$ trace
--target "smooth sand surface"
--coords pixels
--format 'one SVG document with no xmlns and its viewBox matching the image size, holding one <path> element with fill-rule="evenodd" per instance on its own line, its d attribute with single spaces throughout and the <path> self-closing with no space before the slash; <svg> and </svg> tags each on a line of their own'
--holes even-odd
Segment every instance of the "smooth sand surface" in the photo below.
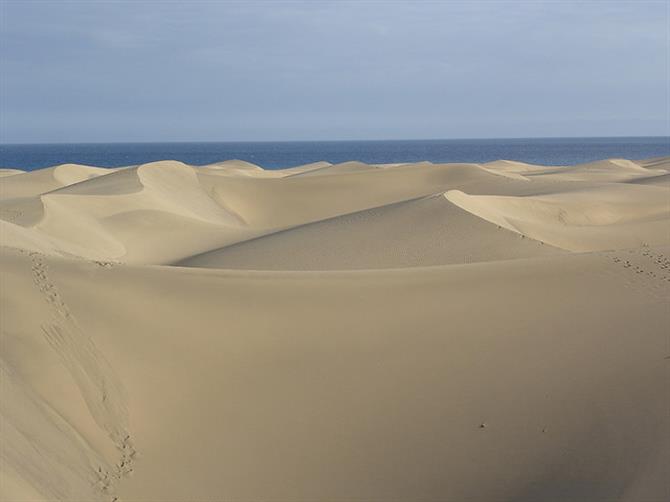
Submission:
<svg viewBox="0 0 670 502">
<path fill-rule="evenodd" d="M 540 501 L 664 501 L 670 499 L 670 374 L 670 158 L 639 160 L 610 159 L 577 166 L 535 166 L 509 160 L 483 164 L 412 164 L 314 163 L 275 172 L 236 159 L 196 168 L 173 160 L 111 170 L 71 164 L 30 172 L 0 170 L 1 442 L 0 499 L 10 501 Z"/>
</svg>

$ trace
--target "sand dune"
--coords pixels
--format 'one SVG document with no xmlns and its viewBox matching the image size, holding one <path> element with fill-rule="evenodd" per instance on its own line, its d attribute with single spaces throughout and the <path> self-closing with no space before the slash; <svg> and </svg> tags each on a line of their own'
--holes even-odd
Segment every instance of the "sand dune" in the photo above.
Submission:
<svg viewBox="0 0 670 502">
<path fill-rule="evenodd" d="M 280 179 L 272 178 L 249 179 L 244 177 L 228 178 L 225 182 L 206 173 L 199 173 L 200 183 L 215 201 L 241 217 L 248 225 L 268 229 L 280 229 L 371 208 L 442 192 L 451 187 L 463 187 L 496 177 L 480 169 L 474 169 L 466 165 L 439 165 L 427 164 L 404 166 L 387 170 L 367 169 L 359 171 L 346 170 L 340 174 L 312 176 L 292 176 Z"/>
<path fill-rule="evenodd" d="M 366 500 L 496 501 L 585 500 L 661 501 L 669 499 L 670 423 L 668 413 L 668 327 L 670 323 L 670 158 L 635 161 L 612 159 L 569 167 L 537 166 L 511 161 L 476 164 L 409 164 L 315 163 L 273 172 L 242 160 L 195 167 L 171 160 L 110 170 L 69 164 L 31 172 L 0 171 L 1 430 L 0 499 L 9 501 Z"/>
<path fill-rule="evenodd" d="M 25 172 L 26 171 L 16 169 L 6 168 L 0 168 L 0 177 L 10 176 L 18 174 L 24 174 Z"/>
<path fill-rule="evenodd" d="M 157 263 L 200 251 L 204 247 L 234 242 L 256 233 L 244 229 L 238 217 L 213 201 L 204 191 L 193 168 L 177 162 L 159 162 L 121 170 L 109 170 L 105 175 L 46 192 L 36 197 L 41 204 L 33 200 L 31 219 L 34 224 L 27 229 L 14 221 L 4 222 L 3 233 L 5 244 L 41 252 L 80 256 L 93 259 L 118 260 L 145 263 Z M 6 201 L 2 207 L 5 212 L 15 210 L 18 214 L 28 203 L 24 197 L 18 205 L 16 200 Z M 147 239 L 147 228 L 152 236 Z"/>
<path fill-rule="evenodd" d="M 338 174 L 355 172 L 358 173 L 377 169 L 377 167 L 375 166 L 356 161 L 351 161 L 338 164 L 328 164 L 312 168 L 313 169 L 306 169 L 291 175 L 304 177 L 311 176 L 316 176 Z"/>
<path fill-rule="evenodd" d="M 61 187 L 109 173 L 108 169 L 74 164 L 66 164 L 30 172 L 24 172 L 8 176 L 2 176 L 0 180 L 0 193 L 3 199 L 38 195 Z"/>
<path fill-rule="evenodd" d="M 528 237 L 571 251 L 590 251 L 660 245 L 670 245 L 670 199 L 668 190 L 660 187 L 625 184 L 612 185 L 533 197 L 468 195 L 458 190 L 450 191 L 445 194 L 447 199 L 458 206 L 491 222 Z"/>
<path fill-rule="evenodd" d="M 646 159 L 634 161 L 635 163 L 647 169 L 654 170 L 660 169 L 670 171 L 670 157 L 659 157 L 657 158 Z"/>
<path fill-rule="evenodd" d="M 349 214 L 293 228 L 211 251 L 180 261 L 177 265 L 198 267 L 273 270 L 369 269 L 423 266 L 456 263 L 468 263 L 548 255 L 560 253 L 560 249 L 529 239 L 521 239 L 518 234 L 496 227 L 451 203 L 441 196 L 431 196 Z"/>
<path fill-rule="evenodd" d="M 6 217 L 3 222 L 4 244 L 51 254 L 73 255 L 102 260 L 118 260 L 131 263 L 166 263 L 291 227 L 418 197 L 442 192 L 448 188 L 463 188 L 497 178 L 482 170 L 463 165 L 433 165 L 428 163 L 382 171 L 372 169 L 359 172 L 348 169 L 333 178 L 324 176 L 311 178 L 237 175 L 222 164 L 218 173 L 212 173 L 210 168 L 197 169 L 178 162 L 165 161 L 125 169 L 105 170 L 105 174 L 83 180 L 76 177 L 70 185 L 54 187 L 54 169 L 23 174 L 25 185 L 45 189 L 40 195 L 17 197 L 17 186 L 10 186 L 9 195 L 0 205 Z"/>
<path fill-rule="evenodd" d="M 551 167 L 539 166 L 520 162 L 501 160 L 482 165 L 487 169 L 496 170 L 510 174 L 522 175 L 526 178 L 539 176 L 546 180 L 578 181 L 587 182 L 619 182 L 666 174 L 668 172 L 662 167 L 668 167 L 667 163 L 659 160 L 649 164 L 655 168 L 651 171 L 650 167 L 625 159 L 609 159 L 573 166 L 559 166 Z"/>
</svg>

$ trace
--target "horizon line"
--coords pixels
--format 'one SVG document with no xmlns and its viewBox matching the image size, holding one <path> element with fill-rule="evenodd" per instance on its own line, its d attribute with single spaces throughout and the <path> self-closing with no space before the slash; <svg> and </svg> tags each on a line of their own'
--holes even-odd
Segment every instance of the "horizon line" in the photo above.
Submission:
<svg viewBox="0 0 670 502">
<path fill-rule="evenodd" d="M 397 138 L 363 139 L 332 139 L 328 140 L 320 139 L 288 140 L 219 140 L 185 141 L 181 140 L 153 141 L 149 140 L 137 141 L 87 141 L 71 142 L 67 141 L 45 142 L 0 142 L 0 146 L 42 145 L 47 146 L 51 145 L 114 144 L 212 144 L 221 143 L 225 144 L 242 143 L 323 143 L 352 142 L 387 142 L 396 141 L 400 142 L 423 141 L 469 141 L 486 140 L 559 139 L 617 139 L 640 138 L 670 138 L 670 134 L 666 135 L 627 135 L 605 136 L 521 136 L 499 137 L 468 137 L 446 138 Z"/>
</svg>

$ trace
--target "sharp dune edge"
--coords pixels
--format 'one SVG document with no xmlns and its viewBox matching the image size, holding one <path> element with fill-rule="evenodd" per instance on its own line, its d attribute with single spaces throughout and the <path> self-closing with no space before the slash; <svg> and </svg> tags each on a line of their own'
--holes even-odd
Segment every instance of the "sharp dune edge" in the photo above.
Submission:
<svg viewBox="0 0 670 502">
<path fill-rule="evenodd" d="M 167 501 L 212 500 L 250 501 L 379 500 L 454 501 L 620 500 L 633 502 L 670 500 L 670 401 L 670 157 L 638 161 L 612 159 L 569 167 L 539 166 L 510 161 L 481 164 L 411 164 L 315 163 L 272 172 L 235 159 L 197 168 L 173 160 L 114 169 L 68 164 L 31 172 L 0 169 L 1 431 L 0 499 L 10 501 Z"/>
</svg>

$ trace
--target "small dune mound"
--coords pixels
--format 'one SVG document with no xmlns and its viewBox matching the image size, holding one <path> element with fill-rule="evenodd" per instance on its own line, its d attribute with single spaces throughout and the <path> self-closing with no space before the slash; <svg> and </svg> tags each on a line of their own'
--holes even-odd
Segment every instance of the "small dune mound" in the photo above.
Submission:
<svg viewBox="0 0 670 502">
<path fill-rule="evenodd" d="M 19 174 L 25 174 L 26 171 L 21 170 L 17 169 L 4 168 L 0 169 L 0 177 L 4 177 L 11 176 Z"/>
<path fill-rule="evenodd" d="M 321 176 L 326 175 L 334 175 L 348 173 L 355 173 L 369 171 L 377 169 L 375 166 L 356 161 L 350 161 L 336 164 L 327 164 L 310 169 L 307 169 L 291 175 L 297 177 Z"/>
<path fill-rule="evenodd" d="M 310 163 L 279 170 L 282 177 L 285 177 L 302 173 L 315 170 L 319 170 L 334 165 L 330 163 L 325 161 L 319 161 Z"/>
<path fill-rule="evenodd" d="M 238 171 L 256 171 L 264 169 L 260 166 L 247 161 L 236 159 L 233 159 L 206 165 L 201 167 L 205 169 L 218 169 L 222 170 L 231 169 Z"/>
<path fill-rule="evenodd" d="M 109 174 L 109 169 L 97 167 L 75 164 L 63 164 L 53 168 L 53 177 L 64 186 L 90 179 L 107 174 Z"/>
<path fill-rule="evenodd" d="M 76 183 L 110 173 L 109 169 L 73 164 L 64 164 L 58 166 L 27 172 L 15 173 L 9 176 L 0 176 L 0 192 L 3 198 L 15 198 L 35 196 Z"/>
<path fill-rule="evenodd" d="M 217 174 L 233 176 L 251 176 L 249 177 L 280 176 L 276 171 L 266 171 L 260 166 L 246 161 L 234 159 L 201 166 L 197 168 L 200 171 L 212 174 Z"/>
<path fill-rule="evenodd" d="M 489 169 L 507 173 L 523 174 L 528 173 L 541 172 L 555 169 L 555 167 L 531 164 L 518 161 L 506 160 L 503 159 L 482 164 L 482 167 Z"/>
</svg>

